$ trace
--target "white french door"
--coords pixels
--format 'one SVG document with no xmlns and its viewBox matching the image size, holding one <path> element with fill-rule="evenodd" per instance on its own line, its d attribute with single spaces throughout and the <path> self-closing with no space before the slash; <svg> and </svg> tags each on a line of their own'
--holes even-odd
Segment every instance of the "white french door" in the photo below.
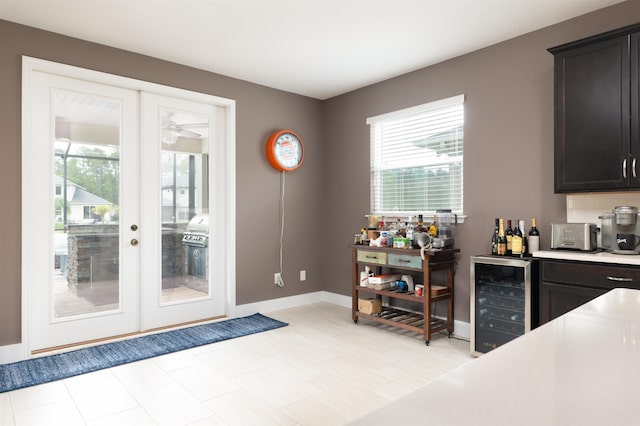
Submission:
<svg viewBox="0 0 640 426">
<path fill-rule="evenodd" d="M 141 231 L 143 240 L 142 279 L 142 328 L 148 329 L 222 315 L 224 311 L 224 286 L 214 280 L 213 271 L 223 271 L 222 244 L 215 244 L 224 233 L 219 227 L 224 220 L 217 213 L 220 209 L 218 179 L 214 178 L 219 163 L 213 159 L 221 156 L 218 147 L 222 146 L 225 133 L 224 112 L 221 107 L 172 97 L 142 93 L 142 179 L 141 211 L 145 226 Z"/>
<path fill-rule="evenodd" d="M 26 289 L 29 347 L 31 351 L 100 339 L 191 321 L 221 316 L 225 313 L 226 258 L 213 242 L 217 235 L 226 236 L 227 217 L 221 208 L 224 180 L 219 173 L 226 126 L 224 108 L 209 103 L 146 93 L 138 90 L 35 71 L 29 75 L 24 112 L 28 133 L 23 142 L 23 285 Z M 223 271 L 223 280 L 213 281 L 212 271 Z"/>
<path fill-rule="evenodd" d="M 133 241 L 139 239 L 139 191 L 138 94 L 134 91 L 34 71 L 31 76 L 30 136 L 23 147 L 23 284 L 28 286 L 29 304 L 30 343 L 33 350 L 85 341 L 134 332 L 140 329 L 139 301 L 140 263 L 140 247 Z"/>
</svg>

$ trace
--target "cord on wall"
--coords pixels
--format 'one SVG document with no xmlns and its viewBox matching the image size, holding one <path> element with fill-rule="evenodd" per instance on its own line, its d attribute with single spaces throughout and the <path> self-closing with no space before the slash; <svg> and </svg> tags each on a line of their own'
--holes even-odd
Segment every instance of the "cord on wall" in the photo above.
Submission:
<svg viewBox="0 0 640 426">
<path fill-rule="evenodd" d="M 281 203 L 280 207 L 281 213 L 280 227 L 279 248 L 279 263 L 280 273 L 279 278 L 276 283 L 279 287 L 284 287 L 283 270 L 283 238 L 284 234 L 285 212 L 285 178 L 286 172 L 282 170 L 281 175 Z"/>
</svg>

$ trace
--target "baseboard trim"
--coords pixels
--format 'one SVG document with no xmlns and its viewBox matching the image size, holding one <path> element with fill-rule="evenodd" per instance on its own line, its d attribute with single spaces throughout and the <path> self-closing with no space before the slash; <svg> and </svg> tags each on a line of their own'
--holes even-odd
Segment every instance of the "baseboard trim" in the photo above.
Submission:
<svg viewBox="0 0 640 426">
<path fill-rule="evenodd" d="M 297 307 L 319 302 L 325 301 L 323 294 L 328 292 L 321 291 L 316 292 L 262 301 L 241 305 L 237 305 L 231 315 L 233 317 L 241 317 L 255 314 L 256 313 L 267 313 L 279 310 Z"/>
<path fill-rule="evenodd" d="M 29 355 L 27 345 L 23 343 L 1 346 L 0 347 L 0 364 L 7 364 L 17 362 L 29 358 Z"/>
</svg>

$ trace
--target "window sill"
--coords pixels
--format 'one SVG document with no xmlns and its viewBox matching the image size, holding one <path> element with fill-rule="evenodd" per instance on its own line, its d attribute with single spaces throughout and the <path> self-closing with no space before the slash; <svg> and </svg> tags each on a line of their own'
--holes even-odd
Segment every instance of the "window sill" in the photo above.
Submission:
<svg viewBox="0 0 640 426">
<path fill-rule="evenodd" d="M 408 222 L 411 217 L 411 221 L 415 223 L 418 215 L 416 214 L 411 215 L 401 214 L 396 214 L 390 213 L 386 214 L 382 213 L 375 213 L 374 215 L 382 219 L 383 218 L 385 222 L 390 221 L 392 217 L 398 219 L 402 223 Z M 457 214 L 457 224 L 463 224 L 468 216 L 464 214 Z M 431 215 L 423 215 L 423 222 L 429 224 L 434 220 L 435 216 Z"/>
</svg>

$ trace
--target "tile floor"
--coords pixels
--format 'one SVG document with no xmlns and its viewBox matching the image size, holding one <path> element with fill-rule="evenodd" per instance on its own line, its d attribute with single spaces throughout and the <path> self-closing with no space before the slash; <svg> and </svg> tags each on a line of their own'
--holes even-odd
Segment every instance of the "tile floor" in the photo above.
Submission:
<svg viewBox="0 0 640 426">
<path fill-rule="evenodd" d="M 315 304 L 273 312 L 267 315 L 291 324 L 283 328 L 175 353 L 42 385 L 0 394 L 0 426 L 55 425 L 125 426 L 165 425 L 344 425 L 418 388 L 444 373 L 471 360 L 468 342 L 437 334 L 427 348 L 419 335 L 367 322 L 354 325 L 348 309 L 328 303 Z"/>
</svg>

